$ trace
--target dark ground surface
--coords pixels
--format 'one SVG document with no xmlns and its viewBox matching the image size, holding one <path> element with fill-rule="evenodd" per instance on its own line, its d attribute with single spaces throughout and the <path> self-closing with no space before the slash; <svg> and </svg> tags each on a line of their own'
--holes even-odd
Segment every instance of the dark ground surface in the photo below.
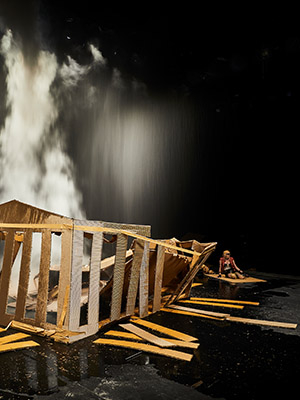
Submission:
<svg viewBox="0 0 300 400">
<path fill-rule="evenodd" d="M 105 400 L 154 399 L 207 399 L 211 398 L 238 399 L 258 399 L 264 397 L 275 399 L 292 398 L 298 391 L 300 371 L 300 327 L 294 330 L 264 327 L 184 316 L 161 312 L 149 317 L 151 321 L 179 330 L 199 338 L 200 346 L 195 352 L 191 363 L 125 349 L 97 345 L 92 342 L 103 333 L 69 346 L 48 341 L 37 337 L 32 338 L 40 343 L 40 347 L 1 354 L 0 375 L 0 399 L 101 399 Z M 247 306 L 242 310 L 215 308 L 215 311 L 224 311 L 237 316 L 278 321 L 299 323 L 300 307 L 300 280 L 292 277 L 266 274 L 267 283 L 232 285 L 209 279 L 200 280 L 205 285 L 194 288 L 192 292 L 193 296 L 228 298 L 259 301 L 260 307 Z M 197 388 L 191 388 L 196 382 Z M 214 308 L 207 306 L 210 311 Z M 188 352 L 193 350 L 181 349 Z"/>
</svg>

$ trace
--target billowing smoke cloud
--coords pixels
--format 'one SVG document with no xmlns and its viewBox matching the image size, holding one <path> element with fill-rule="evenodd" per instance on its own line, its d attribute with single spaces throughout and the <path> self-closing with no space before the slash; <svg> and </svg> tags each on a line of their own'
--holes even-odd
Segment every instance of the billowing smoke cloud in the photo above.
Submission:
<svg viewBox="0 0 300 400">
<path fill-rule="evenodd" d="M 11 31 L 7 31 L 1 42 L 1 53 L 4 58 L 6 74 L 6 104 L 7 112 L 3 127 L 0 133 L 0 149 L 1 153 L 0 162 L 1 167 L 0 194 L 1 203 L 15 198 L 33 205 L 69 216 L 79 217 L 83 216 L 81 195 L 76 187 L 73 176 L 73 165 L 65 150 L 65 144 L 62 135 L 56 122 L 60 112 L 51 91 L 52 84 L 60 73 L 66 85 L 75 85 L 84 73 L 73 60 L 69 58 L 69 66 L 64 65 L 59 67 L 55 55 L 45 51 L 39 51 L 35 65 L 28 65 L 23 55 L 21 48 L 14 39 Z"/>
</svg>

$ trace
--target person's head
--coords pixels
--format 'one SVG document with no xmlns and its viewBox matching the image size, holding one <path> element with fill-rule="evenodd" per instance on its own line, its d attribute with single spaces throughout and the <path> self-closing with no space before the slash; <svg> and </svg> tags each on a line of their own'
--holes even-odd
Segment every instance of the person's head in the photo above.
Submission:
<svg viewBox="0 0 300 400">
<path fill-rule="evenodd" d="M 230 251 L 226 250 L 224 251 L 223 252 L 223 256 L 225 259 L 229 259 L 230 257 Z"/>
</svg>

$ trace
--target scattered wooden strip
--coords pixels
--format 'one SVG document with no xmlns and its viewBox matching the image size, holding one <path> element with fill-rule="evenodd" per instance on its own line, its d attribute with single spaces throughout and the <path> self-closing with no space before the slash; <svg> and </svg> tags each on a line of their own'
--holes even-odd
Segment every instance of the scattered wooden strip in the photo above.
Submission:
<svg viewBox="0 0 300 400">
<path fill-rule="evenodd" d="M 5 336 L 0 338 L 0 348 L 1 346 L 1 345 L 12 342 L 23 339 L 24 338 L 29 337 L 29 335 L 22 333 L 15 333 L 17 334 L 13 334 Z"/>
<path fill-rule="evenodd" d="M 191 300 L 181 300 L 178 302 L 183 303 L 188 303 L 202 305 L 208 305 L 220 307 L 229 308 L 243 309 L 245 307 L 239 305 L 222 303 L 214 302 L 197 301 Z"/>
<path fill-rule="evenodd" d="M 227 303 L 240 304 L 249 305 L 253 305 L 257 306 L 261 303 L 257 302 L 245 301 L 237 300 L 225 299 L 209 298 L 205 298 L 191 297 L 190 300 L 197 301 L 209 301 Z"/>
<path fill-rule="evenodd" d="M 297 326 L 297 324 L 293 323 L 278 322 L 274 321 L 262 320 L 252 319 L 237 317 L 230 316 L 226 318 L 226 320 L 235 322 L 239 322 L 249 324 L 261 325 L 268 326 L 286 328 L 295 329 Z"/>
<path fill-rule="evenodd" d="M 104 334 L 108 336 L 118 337 L 135 340 L 139 341 L 143 341 L 144 339 L 134 334 L 127 332 L 110 330 Z M 188 348 L 197 349 L 200 345 L 199 343 L 182 341 L 183 340 L 171 339 L 168 338 L 167 340 L 175 345 L 175 346 L 184 348 Z"/>
<path fill-rule="evenodd" d="M 170 342 L 168 342 L 168 341 L 158 337 L 132 324 L 128 323 L 129 324 L 119 324 L 121 327 L 149 342 L 159 346 L 162 347 L 170 347 L 175 346 Z"/>
<path fill-rule="evenodd" d="M 204 284 L 202 283 L 193 283 L 192 286 L 192 288 L 196 287 L 201 286 Z"/>
<path fill-rule="evenodd" d="M 177 310 L 191 312 L 193 313 L 207 315 L 221 318 L 225 318 L 229 316 L 229 314 L 215 312 L 204 310 L 197 309 L 193 308 L 180 306 L 176 305 L 171 305 L 167 307 L 170 308 Z"/>
<path fill-rule="evenodd" d="M 184 311 L 172 309 L 170 308 L 162 308 L 161 311 L 169 312 L 172 313 L 182 315 L 192 316 L 205 318 L 210 319 L 219 320 L 217 321 L 224 320 L 226 319 L 224 318 L 219 318 L 207 315 Z"/>
<path fill-rule="evenodd" d="M 24 341 L 22 342 L 10 343 L 1 345 L 0 348 L 0 353 L 5 352 L 20 349 L 31 347 L 39 346 L 40 345 L 36 342 L 32 341 Z"/>
<path fill-rule="evenodd" d="M 166 356 L 180 360 L 189 361 L 193 358 L 193 355 L 175 350 L 161 348 L 157 346 L 141 343 L 137 343 L 129 341 L 123 340 L 110 339 L 102 338 L 97 339 L 93 342 L 99 344 L 104 344 L 112 346 L 121 347 L 139 350 L 147 352 Z"/>
<path fill-rule="evenodd" d="M 149 328 L 155 331 L 157 331 L 180 340 L 189 342 L 193 341 L 197 341 L 198 339 L 189 335 L 183 333 L 176 330 L 165 327 L 136 317 L 131 317 L 130 321 L 135 323 Z"/>
<path fill-rule="evenodd" d="M 45 331 L 45 329 L 31 325 L 17 321 L 12 320 L 11 325 L 10 325 L 12 328 L 19 329 L 22 331 L 30 333 L 37 334 L 44 333 Z"/>
</svg>

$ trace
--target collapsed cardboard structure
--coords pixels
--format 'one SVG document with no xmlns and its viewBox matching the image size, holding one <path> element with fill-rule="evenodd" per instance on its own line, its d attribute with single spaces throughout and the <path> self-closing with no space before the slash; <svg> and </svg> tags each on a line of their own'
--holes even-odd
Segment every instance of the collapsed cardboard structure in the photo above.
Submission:
<svg viewBox="0 0 300 400">
<path fill-rule="evenodd" d="M 103 326 L 127 316 L 137 314 L 142 318 L 174 302 L 179 298 L 188 297 L 193 280 L 197 273 L 216 246 L 215 242 L 202 244 L 196 241 L 179 242 L 175 239 L 163 241 L 149 239 L 151 226 L 110 223 L 101 221 L 80 220 L 64 217 L 14 200 L 0 205 L 0 239 L 5 243 L 2 261 L 0 284 L 0 325 L 5 326 L 10 323 L 16 328 L 45 336 L 51 336 L 54 340 L 66 343 L 70 343 L 94 334 Z M 37 291 L 34 296 L 29 290 L 29 281 L 32 277 L 32 239 L 34 234 L 41 234 L 41 246 L 39 260 L 39 273 L 36 277 Z M 13 302 L 9 296 L 11 274 L 18 252 L 21 252 L 21 257 L 17 293 Z M 51 266 L 52 235 L 60 236 L 61 240 L 60 262 L 58 266 Z M 103 244 L 109 243 L 113 246 L 115 240 L 115 255 L 103 259 Z M 90 241 L 88 265 L 83 266 L 83 258 L 85 250 L 85 239 Z M 53 285 L 52 274 L 56 274 L 56 280 Z M 30 308 L 35 313 L 29 314 Z M 112 239 L 107 239 L 108 234 Z"/>
</svg>

